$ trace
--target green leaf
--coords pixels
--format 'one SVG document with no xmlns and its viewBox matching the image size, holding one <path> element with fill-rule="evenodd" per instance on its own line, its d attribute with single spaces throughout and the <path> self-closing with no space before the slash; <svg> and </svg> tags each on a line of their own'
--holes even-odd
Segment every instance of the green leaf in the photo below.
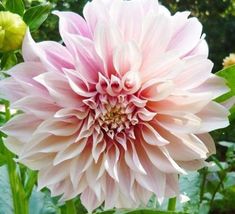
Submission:
<svg viewBox="0 0 235 214">
<path fill-rule="evenodd" d="M 235 143 L 226 141 L 221 141 L 217 143 L 220 145 L 228 148 L 233 147 L 235 148 Z"/>
<path fill-rule="evenodd" d="M 201 203 L 200 206 L 199 213 L 202 214 L 208 214 L 210 210 L 210 206 L 208 202 L 203 202 L 205 203 Z"/>
<path fill-rule="evenodd" d="M 40 26 L 47 18 L 52 8 L 51 4 L 48 3 L 48 4 L 39 5 L 34 7 L 29 8 L 25 13 L 23 18 L 25 22 L 29 27 L 31 31 L 33 31 L 37 30 Z"/>
<path fill-rule="evenodd" d="M 193 172 L 191 173 L 186 174 L 188 175 L 184 175 L 180 176 L 180 192 L 184 194 L 190 198 L 190 201 L 187 202 L 183 204 L 183 208 L 185 212 L 192 214 L 198 214 L 198 212 L 200 204 L 200 176 L 198 172 Z"/>
<path fill-rule="evenodd" d="M 7 0 L 6 5 L 5 5 L 7 10 L 11 11 L 11 12 L 19 14 L 21 16 L 23 16 L 24 12 L 25 9 L 24 4 L 22 0 Z"/>
<path fill-rule="evenodd" d="M 230 89 L 231 90 L 227 93 L 223 95 L 216 99 L 217 102 L 224 102 L 235 96 L 235 65 L 234 65 L 220 71 L 216 73 L 217 75 L 223 78 L 227 81 L 227 85 Z M 230 110 L 230 114 L 229 118 L 230 120 L 231 121 L 235 119 L 235 106 L 232 106 Z"/>
<path fill-rule="evenodd" d="M 208 167 L 208 172 L 218 172 L 222 170 L 224 170 L 228 168 L 228 163 L 226 162 L 219 162 L 219 165 L 218 162 L 213 164 L 209 166 Z"/>
<path fill-rule="evenodd" d="M 231 121 L 235 120 L 235 106 L 233 106 L 230 110 L 230 116 L 229 117 L 230 121 Z"/>
<path fill-rule="evenodd" d="M 1 59 L 1 69 L 3 70 L 7 70 L 11 68 L 12 67 L 17 64 L 17 58 L 15 54 L 16 53 L 11 52 L 9 53 L 5 53 Z"/>
<path fill-rule="evenodd" d="M 26 197 L 29 198 L 31 196 L 33 188 L 37 180 L 37 172 L 35 171 L 29 170 L 28 177 L 25 187 L 26 193 Z"/>
<path fill-rule="evenodd" d="M 42 192 L 38 192 L 35 187 L 30 198 L 29 205 L 29 213 L 32 214 L 54 214 L 59 213 L 59 209 L 54 203 L 52 199 L 49 195 L 49 194 Z"/>
<path fill-rule="evenodd" d="M 1 214 L 14 213 L 12 197 L 11 188 L 10 188 L 8 175 L 7 168 L 6 166 L 2 166 L 1 168 L 0 166 L 0 212 Z"/>
<path fill-rule="evenodd" d="M 4 11 L 5 9 L 1 1 L 0 3 L 0 11 Z"/>
<path fill-rule="evenodd" d="M 231 90 L 227 93 L 223 95 L 216 99 L 217 102 L 223 102 L 234 96 L 235 96 L 235 80 L 234 82 L 235 78 L 235 65 L 233 66 L 231 66 L 220 71 L 215 74 L 223 78 L 227 81 L 227 85 L 230 89 Z"/>
<path fill-rule="evenodd" d="M 4 112 L 0 112 L 0 126 L 2 126 L 6 121 L 5 117 L 5 113 Z"/>
<path fill-rule="evenodd" d="M 228 174 L 227 172 L 226 178 L 224 184 L 224 188 L 229 188 L 234 186 L 235 188 L 235 172 L 229 172 Z"/>
</svg>

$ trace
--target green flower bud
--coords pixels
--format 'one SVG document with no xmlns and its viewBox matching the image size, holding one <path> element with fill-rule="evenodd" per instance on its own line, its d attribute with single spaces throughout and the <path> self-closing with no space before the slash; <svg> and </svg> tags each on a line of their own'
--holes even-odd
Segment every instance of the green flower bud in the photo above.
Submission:
<svg viewBox="0 0 235 214">
<path fill-rule="evenodd" d="M 11 51 L 18 49 L 21 47 L 24 36 L 26 32 L 27 26 L 19 15 L 9 12 L 5 11 L 1 11 L 0 14 L 0 52 L 4 52 Z"/>
</svg>

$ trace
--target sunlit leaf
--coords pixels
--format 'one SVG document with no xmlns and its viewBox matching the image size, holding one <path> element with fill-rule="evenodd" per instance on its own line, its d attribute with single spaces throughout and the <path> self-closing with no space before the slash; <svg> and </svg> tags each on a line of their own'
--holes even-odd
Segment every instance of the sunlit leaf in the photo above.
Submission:
<svg viewBox="0 0 235 214">
<path fill-rule="evenodd" d="M 25 13 L 23 18 L 25 22 L 29 27 L 31 31 L 37 30 L 40 26 L 47 18 L 50 12 L 52 7 L 51 4 L 48 3 L 48 4 L 39 5 L 34 7 L 29 8 Z"/>
<path fill-rule="evenodd" d="M 235 96 L 235 80 L 234 82 L 235 78 L 235 65 L 233 66 L 231 66 L 220 71 L 215 74 L 223 78 L 227 81 L 227 84 L 230 89 L 231 90 L 227 93 L 223 95 L 216 99 L 217 102 L 223 102 L 234 96 Z"/>
</svg>

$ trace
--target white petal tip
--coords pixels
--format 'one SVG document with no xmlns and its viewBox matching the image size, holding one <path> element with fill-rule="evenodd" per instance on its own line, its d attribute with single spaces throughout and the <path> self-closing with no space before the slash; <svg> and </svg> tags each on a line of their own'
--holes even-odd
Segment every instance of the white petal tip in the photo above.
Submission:
<svg viewBox="0 0 235 214">
<path fill-rule="evenodd" d="M 181 194 L 180 193 L 179 198 L 180 203 L 185 203 L 191 200 L 190 199 L 188 196 L 187 196 L 183 194 Z"/>
</svg>

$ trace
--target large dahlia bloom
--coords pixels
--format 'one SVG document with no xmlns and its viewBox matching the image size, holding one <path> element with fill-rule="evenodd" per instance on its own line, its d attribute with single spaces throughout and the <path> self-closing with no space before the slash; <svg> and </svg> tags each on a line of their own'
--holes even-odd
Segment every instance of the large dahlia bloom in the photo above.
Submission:
<svg viewBox="0 0 235 214">
<path fill-rule="evenodd" d="M 62 195 L 62 200 L 68 200 L 80 194 L 83 204 L 90 212 L 104 202 L 105 208 L 136 207 L 147 202 L 152 194 L 156 194 L 159 201 L 179 194 L 178 183 L 178 174 L 185 173 L 189 170 L 195 170 L 204 166 L 206 158 L 215 151 L 214 143 L 208 132 L 228 125 L 228 111 L 212 100 L 227 91 L 224 81 L 211 73 L 212 64 L 208 58 L 208 48 L 202 33 L 202 26 L 196 18 L 189 18 L 189 12 L 176 13 L 173 17 L 167 9 L 154 0 L 134 0 L 130 1 L 114 0 L 95 0 L 87 3 L 83 12 L 84 18 L 72 12 L 54 12 L 59 18 L 60 32 L 64 45 L 51 41 L 35 43 L 28 32 L 23 43 L 23 52 L 24 62 L 14 67 L 8 73 L 11 77 L 1 81 L 1 94 L 11 101 L 13 108 L 24 111 L 8 122 L 2 129 L 8 136 L 4 144 L 19 157 L 19 161 L 32 169 L 39 171 L 38 182 L 39 189 L 47 186 L 53 196 Z"/>
</svg>

